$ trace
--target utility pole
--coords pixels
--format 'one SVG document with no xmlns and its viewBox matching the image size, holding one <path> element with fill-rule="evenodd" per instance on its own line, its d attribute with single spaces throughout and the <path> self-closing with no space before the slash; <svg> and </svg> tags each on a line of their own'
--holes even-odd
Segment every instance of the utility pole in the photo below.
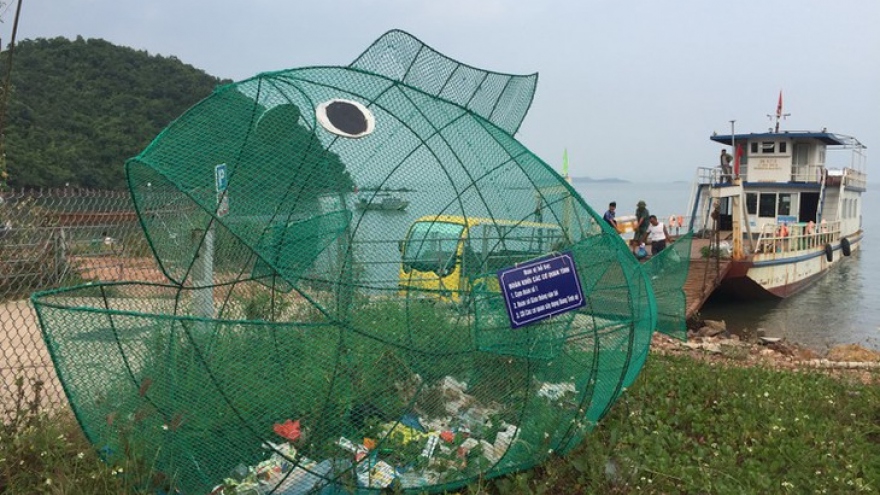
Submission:
<svg viewBox="0 0 880 495">
<path fill-rule="evenodd" d="M 16 38 L 22 3 L 23 0 L 18 0 L 13 26 L 8 54 L 7 70 L 2 95 L 0 95 L 0 190 L 5 189 L 7 185 L 8 174 L 7 169 L 5 146 L 5 127 L 8 99 L 9 98 L 13 56 Z M 0 43 L 0 49 L 2 49 L 2 43 Z"/>
</svg>

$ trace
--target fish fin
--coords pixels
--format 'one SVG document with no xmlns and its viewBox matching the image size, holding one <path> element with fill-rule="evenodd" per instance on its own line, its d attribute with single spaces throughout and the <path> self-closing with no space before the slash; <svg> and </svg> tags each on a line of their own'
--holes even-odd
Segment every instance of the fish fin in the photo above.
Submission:
<svg viewBox="0 0 880 495">
<path fill-rule="evenodd" d="M 384 34 L 351 63 L 349 67 L 379 74 L 463 107 L 486 119 L 511 134 L 515 134 L 532 104 L 539 74 L 515 75 L 483 70 L 461 63 L 438 52 L 408 33 L 400 30 L 391 30 Z"/>
<path fill-rule="evenodd" d="M 688 233 L 671 243 L 662 251 L 647 262 L 643 266 L 650 278 L 657 305 L 657 331 L 683 341 L 687 341 L 687 330 L 686 321 L 687 303 L 684 288 L 690 265 L 690 257 L 692 238 L 692 233 Z"/>
</svg>

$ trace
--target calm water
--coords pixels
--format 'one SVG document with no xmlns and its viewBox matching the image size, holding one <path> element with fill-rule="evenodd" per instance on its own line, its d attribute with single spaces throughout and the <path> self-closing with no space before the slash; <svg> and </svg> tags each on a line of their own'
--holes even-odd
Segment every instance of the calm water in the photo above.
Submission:
<svg viewBox="0 0 880 495">
<path fill-rule="evenodd" d="M 880 350 L 880 222 L 876 221 L 880 213 L 880 196 L 874 184 L 863 197 L 863 224 L 865 232 L 860 251 L 837 265 L 825 276 L 809 288 L 794 296 L 780 301 L 734 302 L 709 302 L 701 312 L 704 318 L 726 320 L 729 329 L 738 333 L 763 329 L 767 335 L 784 337 L 788 340 L 819 350 L 838 344 L 855 343 Z M 645 200 L 650 211 L 662 219 L 672 214 L 685 214 L 691 190 L 690 183 L 640 184 L 576 183 L 575 188 L 593 208 L 602 213 L 610 201 L 617 201 L 617 215 L 633 215 L 638 200 Z"/>
</svg>

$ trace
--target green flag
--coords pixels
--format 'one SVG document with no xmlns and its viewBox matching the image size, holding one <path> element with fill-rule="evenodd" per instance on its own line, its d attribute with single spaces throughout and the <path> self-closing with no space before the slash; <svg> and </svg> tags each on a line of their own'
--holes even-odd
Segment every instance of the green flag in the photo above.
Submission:
<svg viewBox="0 0 880 495">
<path fill-rule="evenodd" d="M 569 173 L 568 172 L 569 167 L 568 166 L 568 158 L 567 149 L 564 149 L 563 159 L 562 172 L 562 176 L 564 177 L 568 177 Z"/>
</svg>

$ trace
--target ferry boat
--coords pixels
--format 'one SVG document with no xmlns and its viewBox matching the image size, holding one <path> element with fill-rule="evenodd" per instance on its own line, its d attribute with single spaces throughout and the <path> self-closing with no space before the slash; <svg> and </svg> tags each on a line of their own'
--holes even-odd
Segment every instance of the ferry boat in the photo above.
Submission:
<svg viewBox="0 0 880 495">
<path fill-rule="evenodd" d="M 826 131 L 779 131 L 781 94 L 774 127 L 766 132 L 722 135 L 713 134 L 710 139 L 730 150 L 734 157 L 729 176 L 720 166 L 699 168 L 690 199 L 690 230 L 695 233 L 693 256 L 717 257 L 726 264 L 714 293 L 742 299 L 788 297 L 807 287 L 834 266 L 856 251 L 863 237 L 862 196 L 867 186 L 866 147 L 853 137 Z"/>
</svg>

